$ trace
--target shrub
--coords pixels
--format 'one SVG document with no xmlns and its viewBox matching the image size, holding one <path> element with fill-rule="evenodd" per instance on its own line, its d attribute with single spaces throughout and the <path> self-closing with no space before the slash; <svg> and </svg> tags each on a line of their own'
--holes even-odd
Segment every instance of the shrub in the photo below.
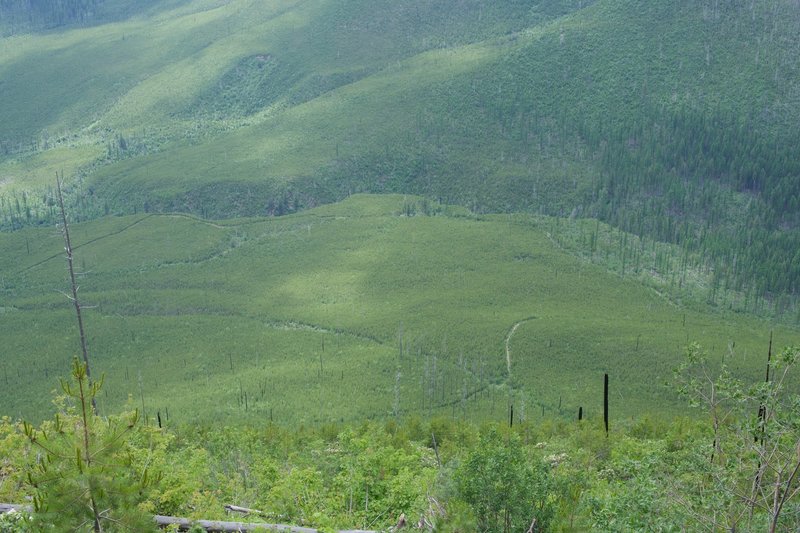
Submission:
<svg viewBox="0 0 800 533">
<path fill-rule="evenodd" d="M 497 430 L 491 429 L 481 437 L 480 445 L 471 451 L 456 472 L 456 482 L 459 497 L 472 507 L 480 531 L 526 531 L 535 519 L 535 530 L 546 530 L 555 510 L 550 496 L 551 478 L 548 467 L 539 459 L 526 454 L 518 436 L 512 433 L 507 437 L 501 436 Z"/>
</svg>

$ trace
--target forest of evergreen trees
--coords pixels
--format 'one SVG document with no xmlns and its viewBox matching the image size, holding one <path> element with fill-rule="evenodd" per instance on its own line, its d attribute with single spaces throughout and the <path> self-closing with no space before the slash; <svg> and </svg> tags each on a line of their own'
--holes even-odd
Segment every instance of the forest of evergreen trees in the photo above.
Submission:
<svg viewBox="0 0 800 533">
<path fill-rule="evenodd" d="M 101 0 L 0 0 L 0 31 L 12 34 L 33 29 L 47 29 L 77 23 L 85 23 L 93 17 Z"/>
<path fill-rule="evenodd" d="M 680 245 L 690 252 L 700 252 L 714 270 L 720 282 L 739 290 L 749 286 L 762 295 L 797 294 L 800 287 L 800 236 L 798 216 L 800 201 L 800 163 L 794 154 L 799 141 L 797 132 L 790 132 L 782 139 L 768 139 L 747 121 L 717 114 L 712 116 L 686 110 L 673 113 L 650 113 L 651 121 L 646 124 L 633 124 L 626 127 L 585 129 L 582 136 L 597 153 L 602 173 L 595 190 L 594 215 L 627 231 Z"/>
</svg>

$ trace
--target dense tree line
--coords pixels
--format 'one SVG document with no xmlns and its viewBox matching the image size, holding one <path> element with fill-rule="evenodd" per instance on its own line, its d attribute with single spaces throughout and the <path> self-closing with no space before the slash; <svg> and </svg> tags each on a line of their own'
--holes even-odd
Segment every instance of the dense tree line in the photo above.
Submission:
<svg viewBox="0 0 800 533">
<path fill-rule="evenodd" d="M 76 23 L 86 22 L 95 14 L 100 0 L 0 0 L 0 17 L 6 30 L 15 33 L 21 30 L 56 27 Z"/>
<path fill-rule="evenodd" d="M 798 224 L 800 197 L 800 161 L 794 153 L 799 140 L 796 132 L 789 132 L 782 138 L 772 138 L 762 133 L 751 121 L 721 114 L 712 115 L 687 109 L 680 109 L 671 113 L 652 112 L 648 123 L 583 129 L 582 136 L 596 152 L 601 171 L 594 192 L 596 198 L 590 214 L 630 232 L 677 244 L 692 252 L 699 252 L 724 283 L 740 289 L 745 285 L 753 287 L 762 295 L 797 294 L 800 289 L 800 265 L 797 254 L 800 238 Z"/>
</svg>

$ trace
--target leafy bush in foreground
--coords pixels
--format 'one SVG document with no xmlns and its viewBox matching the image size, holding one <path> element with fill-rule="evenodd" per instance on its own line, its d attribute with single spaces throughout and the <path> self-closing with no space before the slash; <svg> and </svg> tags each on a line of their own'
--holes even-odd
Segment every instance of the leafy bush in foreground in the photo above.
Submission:
<svg viewBox="0 0 800 533">
<path fill-rule="evenodd" d="M 359 528 L 385 530 L 404 518 L 407 523 L 446 532 L 502 531 L 574 531 L 680 531 L 684 530 L 795 531 L 800 527 L 799 485 L 800 399 L 788 379 L 800 350 L 788 348 L 770 362 L 770 381 L 746 386 L 724 367 L 715 371 L 698 345 L 693 345 L 675 377 L 693 405 L 705 407 L 712 423 L 697 417 L 666 420 L 644 416 L 617 423 L 607 438 L 599 420 L 524 422 L 509 428 L 499 423 L 481 426 L 451 418 L 397 421 L 286 430 L 270 424 L 243 428 L 185 427 L 170 432 L 145 425 L 133 425 L 131 415 L 82 419 L 84 399 L 69 386 L 57 419 L 23 432 L 7 419 L 0 421 L 0 497 L 21 503 L 31 494 L 36 505 L 35 528 L 92 525 L 91 496 L 97 497 L 100 519 L 129 520 L 140 531 L 150 526 L 146 516 L 157 513 L 213 519 L 225 518 L 225 503 L 260 509 L 259 520 L 324 528 Z M 31 530 L 24 517 L 11 515 L 0 518 L 0 532 Z M 88 434 L 91 464 L 84 461 Z M 28 480 L 22 476 L 25 461 L 30 462 Z M 75 366 L 77 383 L 81 383 L 80 365 Z"/>
<path fill-rule="evenodd" d="M 477 516 L 479 526 L 481 531 L 522 531 L 532 523 L 538 528 L 546 529 L 552 517 L 553 507 L 549 497 L 552 488 L 548 468 L 543 462 L 526 458 L 518 436 L 512 434 L 505 440 L 497 431 L 493 430 L 481 436 L 480 445 L 468 454 L 465 461 L 455 473 L 460 497 L 469 504 Z"/>
</svg>

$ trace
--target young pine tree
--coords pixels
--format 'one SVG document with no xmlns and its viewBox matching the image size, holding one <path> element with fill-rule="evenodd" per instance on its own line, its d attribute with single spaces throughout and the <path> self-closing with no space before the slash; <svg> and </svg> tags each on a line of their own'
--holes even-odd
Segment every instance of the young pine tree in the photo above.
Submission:
<svg viewBox="0 0 800 533">
<path fill-rule="evenodd" d="M 137 511 L 137 505 L 143 498 L 143 490 L 153 480 L 146 469 L 138 472 L 132 468 L 132 455 L 125 443 L 137 426 L 138 411 L 104 419 L 94 414 L 91 405 L 102 385 L 102 380 L 89 384 L 85 364 L 74 358 L 72 366 L 71 381 L 62 380 L 61 385 L 65 395 L 60 400 L 59 410 L 53 421 L 44 423 L 38 430 L 24 422 L 24 432 L 37 454 L 35 463 L 28 468 L 27 479 L 33 490 L 34 516 L 37 529 L 80 530 L 91 528 L 94 532 L 111 531 L 146 531 L 156 529 L 152 518 Z"/>
</svg>

